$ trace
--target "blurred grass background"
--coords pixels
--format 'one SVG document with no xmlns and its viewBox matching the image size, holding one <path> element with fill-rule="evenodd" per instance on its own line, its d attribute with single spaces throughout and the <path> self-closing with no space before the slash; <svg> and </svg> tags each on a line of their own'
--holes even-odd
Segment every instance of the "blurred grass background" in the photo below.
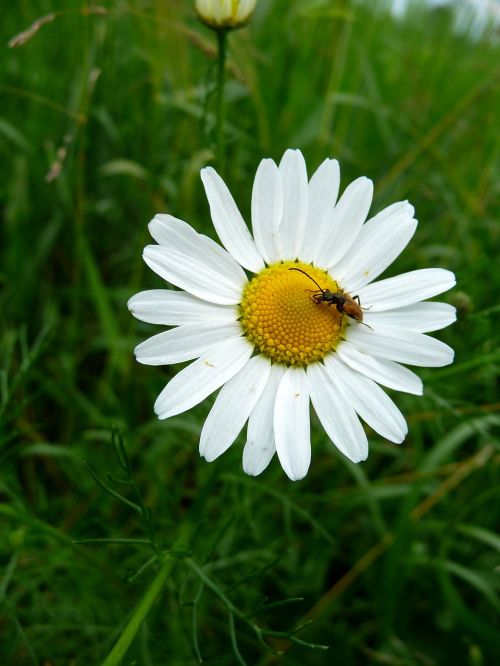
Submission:
<svg viewBox="0 0 500 666">
<path fill-rule="evenodd" d="M 374 210 L 406 197 L 415 205 L 420 223 L 414 240 L 391 272 L 438 265 L 455 270 L 459 286 L 444 298 L 458 307 L 458 323 L 437 335 L 457 350 L 453 367 L 419 372 L 425 383 L 424 398 L 398 394 L 394 398 L 409 419 L 407 442 L 397 448 L 371 433 L 369 462 L 355 467 L 334 450 L 316 423 L 313 427 L 313 466 L 304 482 L 289 483 L 276 461 L 256 480 L 241 471 L 241 442 L 210 466 L 198 458 L 197 440 L 209 403 L 160 424 L 153 415 L 152 402 L 175 369 L 139 366 L 132 357 L 134 344 L 161 329 L 132 320 L 125 300 L 140 289 L 161 287 L 161 280 L 144 267 L 140 250 L 149 241 L 146 223 L 157 212 L 169 212 L 214 236 L 198 170 L 213 159 L 214 39 L 196 20 L 188 0 L 112 0 L 98 4 L 78 0 L 23 0 L 2 11 L 0 77 L 0 254 L 1 412 L 0 443 L 0 663 L 47 666 L 97 664 L 105 657 L 157 570 L 150 544 L 151 524 L 160 549 L 172 548 L 182 526 L 193 526 L 174 572 L 127 655 L 124 664 L 156 665 L 215 664 L 298 664 L 481 665 L 498 663 L 499 463 L 498 330 L 499 34 L 455 31 L 452 9 L 426 9 L 417 2 L 397 21 L 384 3 L 343 0 L 261 0 L 251 26 L 231 35 L 227 105 L 227 182 L 248 220 L 253 175 L 262 156 L 278 159 L 287 147 L 301 147 L 311 172 L 327 155 L 340 159 L 343 185 L 362 174 L 376 181 Z M 124 477 L 110 440 L 112 425 L 123 431 L 134 481 L 151 513 L 151 521 L 103 490 L 86 470 L 85 461 L 113 488 L 135 502 L 134 489 L 105 480 L 107 473 Z M 284 654 L 274 657 L 259 643 L 250 623 L 287 633 L 310 618 L 299 638 L 330 646 L 327 652 L 268 638 Z M 6 43 L 44 15 L 46 22 L 11 49 Z M 86 539 L 110 539 L 119 543 L 74 543 Z"/>
</svg>

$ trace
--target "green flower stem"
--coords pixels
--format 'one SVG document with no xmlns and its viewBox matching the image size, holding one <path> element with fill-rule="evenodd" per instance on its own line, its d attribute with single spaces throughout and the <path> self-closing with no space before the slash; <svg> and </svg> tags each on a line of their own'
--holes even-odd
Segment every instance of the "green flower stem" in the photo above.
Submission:
<svg viewBox="0 0 500 666">
<path fill-rule="evenodd" d="M 124 630 L 110 652 L 106 659 L 102 662 L 102 666 L 118 666 L 121 662 L 142 624 L 146 618 L 154 602 L 162 590 L 166 580 L 170 574 L 177 561 L 177 560 L 167 555 L 161 566 L 159 571 L 136 608 L 128 622 Z"/>
<path fill-rule="evenodd" d="M 217 151 L 216 155 L 218 168 L 222 176 L 224 175 L 225 160 L 224 139 L 225 108 L 224 101 L 225 75 L 225 70 L 227 50 L 227 30 L 216 30 L 218 46 L 217 90 L 216 130 L 217 132 Z"/>
</svg>

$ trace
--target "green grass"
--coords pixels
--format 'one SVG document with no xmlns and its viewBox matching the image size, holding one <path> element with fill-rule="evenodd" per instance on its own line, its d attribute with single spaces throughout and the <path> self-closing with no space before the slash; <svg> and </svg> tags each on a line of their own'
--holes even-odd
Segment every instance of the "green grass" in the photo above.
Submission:
<svg viewBox="0 0 500 666">
<path fill-rule="evenodd" d="M 3 12 L 1 29 L 0 104 L 0 277 L 1 391 L 0 462 L 0 662 L 6 666 L 99 664 L 103 662 L 158 570 L 156 553 L 171 550 L 173 570 L 122 662 L 141 665 L 234 664 L 388 664 L 396 666 L 487 665 L 498 659 L 498 510 L 499 355 L 498 123 L 500 46 L 486 36 L 479 40 L 453 33 L 450 12 L 414 9 L 398 23 L 376 2 L 262 0 L 251 27 L 231 35 L 227 98 L 227 181 L 248 220 L 252 178 L 261 157 L 279 158 L 286 147 L 302 148 L 311 171 L 328 155 L 340 159 L 343 185 L 362 174 L 376 183 L 374 210 L 406 197 L 415 205 L 420 222 L 416 237 L 388 274 L 435 265 L 455 270 L 459 286 L 445 297 L 459 308 L 457 325 L 436 335 L 457 350 L 453 367 L 419 371 L 426 386 L 424 398 L 397 394 L 394 399 L 408 417 L 410 434 L 399 448 L 370 433 L 370 459 L 357 467 L 337 453 L 313 421 L 313 463 L 305 481 L 290 483 L 275 460 L 258 480 L 241 472 L 242 440 L 211 465 L 198 458 L 197 441 L 210 401 L 181 416 L 158 423 L 152 411 L 153 400 L 176 369 L 144 367 L 133 361 L 133 345 L 160 329 L 133 321 L 125 300 L 139 290 L 162 286 L 141 260 L 141 248 L 148 242 L 147 223 L 156 212 L 170 212 L 213 236 L 198 169 L 214 160 L 214 37 L 195 20 L 191 2 L 176 0 L 110 0 L 107 14 L 85 12 L 77 0 L 23 0 Z M 330 646 L 327 652 L 273 637 L 264 638 L 284 654 L 275 657 L 258 641 L 255 627 L 288 635 L 308 618 L 313 621 L 296 635 L 303 641 Z M 19 48 L 7 49 L 8 40 L 51 11 L 57 15 Z M 123 431 L 131 470 L 114 455 L 112 426 Z M 105 491 L 89 473 L 86 460 L 98 478 L 129 502 Z M 132 486 L 108 479 L 126 478 L 130 471 Z"/>
</svg>

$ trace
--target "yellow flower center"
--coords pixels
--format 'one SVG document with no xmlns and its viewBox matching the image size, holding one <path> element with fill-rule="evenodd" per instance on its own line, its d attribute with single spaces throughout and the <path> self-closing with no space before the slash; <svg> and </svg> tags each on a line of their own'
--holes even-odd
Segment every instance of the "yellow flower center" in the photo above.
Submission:
<svg viewBox="0 0 500 666">
<path fill-rule="evenodd" d="M 346 324 L 345 318 L 332 304 L 316 302 L 313 298 L 314 293 L 321 293 L 309 277 L 314 279 L 322 288 L 335 292 L 339 290 L 337 283 L 324 271 L 302 262 L 287 261 L 270 265 L 254 277 L 245 288 L 241 304 L 241 323 L 248 339 L 263 353 L 276 362 L 291 365 L 305 365 L 320 360 L 328 353 L 334 350 L 339 342 Z M 288 269 L 291 268 L 299 268 L 308 275 Z"/>
</svg>

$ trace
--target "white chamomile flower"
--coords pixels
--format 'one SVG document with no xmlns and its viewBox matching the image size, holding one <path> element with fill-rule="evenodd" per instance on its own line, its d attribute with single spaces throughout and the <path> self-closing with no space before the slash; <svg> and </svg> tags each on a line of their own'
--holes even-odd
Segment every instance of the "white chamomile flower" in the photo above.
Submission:
<svg viewBox="0 0 500 666">
<path fill-rule="evenodd" d="M 227 450 L 248 421 L 242 466 L 248 474 L 258 475 L 267 467 L 275 452 L 284 470 L 292 481 L 305 477 L 310 463 L 310 401 L 328 437 L 345 456 L 357 463 L 368 456 L 368 441 L 359 417 L 384 438 L 399 444 L 408 432 L 404 416 L 379 385 L 413 394 L 422 395 L 422 380 L 401 364 L 439 367 L 453 362 L 453 349 L 427 334 L 455 322 L 455 308 L 445 303 L 424 301 L 453 287 L 456 281 L 452 272 L 436 268 L 422 269 L 373 282 L 404 249 L 417 228 L 413 207 L 407 202 L 396 202 L 365 222 L 374 193 L 372 182 L 362 176 L 349 185 L 337 201 L 340 177 L 338 161 L 327 158 L 308 181 L 305 160 L 299 150 L 287 150 L 278 167 L 272 159 L 263 159 L 257 171 L 251 196 L 252 237 L 227 187 L 213 168 L 204 168 L 201 173 L 215 228 L 224 248 L 171 215 L 157 215 L 148 226 L 156 244 L 145 247 L 143 256 L 150 269 L 181 290 L 151 290 L 134 295 L 127 304 L 134 316 L 143 321 L 174 327 L 139 344 L 134 351 L 139 362 L 157 366 L 192 361 L 166 385 L 155 402 L 155 412 L 161 420 L 192 408 L 221 387 L 201 432 L 200 454 L 211 462 Z"/>
<path fill-rule="evenodd" d="M 195 6 L 199 17 L 203 23 L 216 30 L 233 29 L 244 26 L 251 18 L 258 0 L 196 0 Z"/>
</svg>

